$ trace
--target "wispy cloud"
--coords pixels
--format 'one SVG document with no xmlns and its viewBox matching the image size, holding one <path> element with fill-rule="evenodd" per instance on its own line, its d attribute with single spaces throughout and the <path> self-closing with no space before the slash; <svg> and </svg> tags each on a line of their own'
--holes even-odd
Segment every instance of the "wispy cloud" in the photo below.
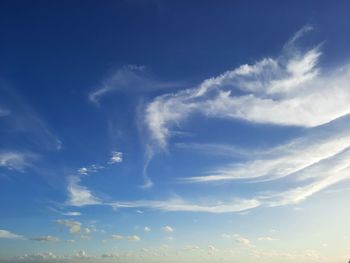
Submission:
<svg viewBox="0 0 350 263">
<path fill-rule="evenodd" d="M 15 234 L 10 232 L 10 231 L 0 229 L 0 238 L 7 239 L 26 239 L 21 235 Z"/>
<path fill-rule="evenodd" d="M 125 92 L 142 92 L 149 91 L 166 88 L 175 87 L 179 86 L 179 83 L 166 82 L 162 82 L 155 80 L 147 70 L 145 66 L 127 65 L 118 69 L 105 79 L 103 81 L 100 86 L 89 94 L 89 100 L 94 103 L 98 105 L 100 100 L 106 95 L 116 91 Z"/>
<path fill-rule="evenodd" d="M 79 212 L 74 211 L 70 212 L 66 212 L 62 213 L 62 215 L 69 216 L 79 216 L 83 215 Z"/>
<path fill-rule="evenodd" d="M 39 158 L 39 156 L 35 154 L 21 152 L 15 151 L 0 151 L 0 167 L 4 167 L 10 170 L 24 171 L 26 167 L 31 167 L 33 161 Z"/>
<path fill-rule="evenodd" d="M 16 137 L 16 142 L 15 144 L 12 139 L 7 141 L 7 147 L 12 148 L 22 144 L 40 150 L 50 150 L 57 151 L 62 149 L 62 143 L 55 133 L 52 130 L 44 119 L 36 112 L 26 100 L 25 101 L 16 90 L 5 85 L 1 84 L 0 87 L 0 101 L 6 101 L 6 105 L 10 105 L 10 109 L 0 108 L 0 116 L 7 116 L 7 120 L 5 124 L 6 129 L 2 130 L 1 134 L 4 139 Z"/>
<path fill-rule="evenodd" d="M 100 204 L 100 202 L 98 198 L 94 196 L 88 188 L 79 184 L 81 179 L 80 177 L 76 176 L 70 176 L 69 179 L 68 187 L 67 188 L 69 196 L 68 204 L 74 206 L 78 206 L 93 205 Z"/>
<path fill-rule="evenodd" d="M 166 147 L 172 128 L 177 127 L 192 114 L 199 113 L 210 118 L 235 119 L 242 119 L 250 122 L 309 127 L 319 126 L 350 113 L 348 83 L 350 76 L 350 66 L 346 65 L 342 67 L 326 71 L 316 67 L 321 53 L 319 46 L 303 52 L 297 48 L 295 41 L 309 30 L 301 29 L 285 47 L 278 58 L 265 58 L 252 65 L 243 65 L 235 69 L 224 73 L 217 77 L 210 78 L 202 82 L 198 87 L 160 96 L 148 104 L 145 111 L 145 122 L 149 130 L 152 141 L 162 149 Z"/>
<path fill-rule="evenodd" d="M 42 236 L 38 237 L 30 238 L 30 240 L 41 242 L 55 242 L 59 241 L 59 238 L 51 236 L 47 235 L 49 236 Z"/>
<path fill-rule="evenodd" d="M 192 183 L 218 181 L 223 180 L 254 179 L 263 177 L 266 180 L 277 179 L 291 175 L 297 175 L 307 177 L 317 177 L 320 171 L 316 171 L 316 168 L 322 166 L 322 168 L 327 170 L 327 166 L 331 158 L 335 158 L 341 156 L 345 157 L 344 162 L 347 161 L 346 156 L 340 154 L 345 150 L 350 147 L 350 135 L 341 131 L 326 137 L 322 137 L 313 135 L 299 139 L 278 147 L 260 155 L 255 155 L 252 161 L 243 162 L 225 166 L 209 172 L 211 174 L 207 175 L 185 178 L 183 181 Z M 311 169 L 305 169 L 309 167 Z"/>
</svg>

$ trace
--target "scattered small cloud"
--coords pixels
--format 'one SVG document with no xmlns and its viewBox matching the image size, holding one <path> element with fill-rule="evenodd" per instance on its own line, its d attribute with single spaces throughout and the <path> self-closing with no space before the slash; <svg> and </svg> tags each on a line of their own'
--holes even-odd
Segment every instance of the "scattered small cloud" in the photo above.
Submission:
<svg viewBox="0 0 350 263">
<path fill-rule="evenodd" d="M 143 230 L 145 231 L 143 232 L 151 232 L 151 229 L 149 227 L 145 226 Z"/>
<path fill-rule="evenodd" d="M 167 225 L 163 227 L 162 226 L 162 231 L 166 232 L 167 233 L 173 233 L 174 231 L 174 230 L 171 226 Z"/>
<path fill-rule="evenodd" d="M 68 228 L 70 233 L 75 234 L 79 234 L 81 231 L 82 226 L 81 222 L 77 221 L 69 220 L 57 220 L 56 223 L 60 225 L 62 225 Z"/>
<path fill-rule="evenodd" d="M 114 151 L 113 150 L 112 155 L 109 161 L 109 164 L 121 163 L 123 160 L 123 154 L 122 152 Z"/>
<path fill-rule="evenodd" d="M 117 235 L 115 234 L 110 237 L 114 240 L 123 240 L 124 238 L 125 237 L 121 235 Z"/>
<path fill-rule="evenodd" d="M 91 165 L 86 167 L 82 167 L 78 169 L 78 173 L 81 175 L 87 175 L 91 173 L 95 173 L 105 168 L 105 167 L 100 165 L 94 164 Z"/>
<path fill-rule="evenodd" d="M 136 235 L 131 235 L 133 236 L 129 236 L 127 237 L 128 241 L 139 241 L 142 239 L 140 237 Z"/>
</svg>

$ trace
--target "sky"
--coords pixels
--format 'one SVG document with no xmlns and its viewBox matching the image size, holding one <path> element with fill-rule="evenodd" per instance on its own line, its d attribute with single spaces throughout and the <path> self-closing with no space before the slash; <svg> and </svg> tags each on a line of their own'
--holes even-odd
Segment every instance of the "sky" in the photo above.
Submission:
<svg viewBox="0 0 350 263">
<path fill-rule="evenodd" d="M 168 1 L 164 0 L 48 1 L 14 1 L 0 2 L 0 262 L 66 262 L 185 263 L 206 262 L 269 263 L 348 262 L 350 255 L 350 211 L 347 206 L 350 195 L 350 66 L 349 1 Z"/>
</svg>

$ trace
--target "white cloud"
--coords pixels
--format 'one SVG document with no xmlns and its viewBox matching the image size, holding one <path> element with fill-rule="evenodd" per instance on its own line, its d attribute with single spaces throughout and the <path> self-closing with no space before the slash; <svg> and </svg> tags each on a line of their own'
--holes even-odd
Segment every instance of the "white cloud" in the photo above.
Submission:
<svg viewBox="0 0 350 263">
<path fill-rule="evenodd" d="M 16 234 L 10 232 L 6 230 L 1 230 L 0 228 L 0 239 L 26 239 L 23 236 Z"/>
<path fill-rule="evenodd" d="M 120 202 L 116 201 L 108 204 L 109 205 L 116 209 L 121 208 L 145 208 L 158 210 L 165 211 L 171 211 L 194 212 L 222 213 L 234 212 L 238 212 L 248 210 L 257 207 L 261 205 L 259 200 L 253 199 L 233 199 L 232 201 L 222 202 L 218 202 L 211 204 L 201 204 L 188 202 L 184 200 L 180 199 L 171 199 L 167 200 L 161 200 L 157 201 L 149 200 L 142 200 L 126 202 Z"/>
<path fill-rule="evenodd" d="M 74 255 L 75 258 L 80 259 L 86 259 L 91 258 L 91 257 L 87 255 L 87 253 L 83 250 L 79 251 Z"/>
<path fill-rule="evenodd" d="M 86 167 L 82 167 L 78 169 L 78 173 L 81 175 L 87 175 L 91 173 L 95 173 L 105 168 L 106 167 L 99 165 L 93 164 L 91 165 Z"/>
<path fill-rule="evenodd" d="M 129 236 L 127 237 L 128 241 L 139 241 L 142 239 L 140 237 L 136 235 L 131 235 L 133 236 Z"/>
<path fill-rule="evenodd" d="M 38 156 L 33 154 L 19 152 L 13 151 L 4 151 L 0 152 L 0 167 L 4 167 L 10 170 L 24 171 L 25 168 L 30 167 L 32 166 L 31 162 L 36 159 L 38 158 Z"/>
<path fill-rule="evenodd" d="M 43 236 L 31 238 L 31 240 L 41 242 L 56 242 L 60 240 L 56 237 L 51 236 L 47 235 L 49 236 Z"/>
<path fill-rule="evenodd" d="M 279 239 L 268 236 L 264 236 L 266 237 L 258 237 L 257 240 L 260 241 L 278 241 Z"/>
<path fill-rule="evenodd" d="M 109 162 L 110 164 L 121 163 L 123 160 L 123 154 L 122 152 L 114 151 L 113 150 L 112 155 Z"/>
<path fill-rule="evenodd" d="M 110 93 L 117 91 L 126 92 L 131 92 L 150 91 L 164 88 L 180 86 L 178 83 L 172 83 L 160 82 L 153 79 L 144 66 L 126 65 L 116 71 L 103 81 L 101 85 L 95 90 L 89 94 L 89 100 L 94 103 L 98 105 L 101 98 L 105 96 Z"/>
<path fill-rule="evenodd" d="M 249 239 L 241 237 L 239 237 L 235 239 L 235 242 L 240 244 L 248 246 L 251 245 L 251 241 Z"/>
<path fill-rule="evenodd" d="M 151 229 L 149 227 L 145 226 L 143 230 L 145 231 L 143 232 L 151 232 Z"/>
<path fill-rule="evenodd" d="M 185 178 L 183 182 L 207 182 L 224 180 L 251 179 L 262 177 L 269 180 L 288 176 L 312 167 L 320 166 L 328 163 L 329 159 L 338 156 L 346 149 L 350 147 L 350 134 L 343 134 L 338 132 L 334 135 L 323 138 L 318 138 L 315 136 L 311 136 L 296 140 L 271 150 L 260 156 L 261 157 L 253 156 L 257 159 L 250 161 L 229 165 L 210 171 L 211 175 L 207 175 Z M 308 170 L 303 172 L 304 177 L 313 177 L 316 171 L 313 167 L 314 171 Z M 346 164 L 347 157 L 342 161 Z M 325 167 L 321 168 L 324 172 Z M 320 173 L 317 170 L 317 175 Z"/>
<path fill-rule="evenodd" d="M 81 213 L 80 212 L 72 211 L 73 212 L 68 212 L 62 213 L 62 215 L 69 216 L 81 216 Z"/>
<path fill-rule="evenodd" d="M 32 262 L 38 262 L 50 260 L 55 260 L 60 258 L 52 252 L 43 252 L 45 253 L 28 254 L 22 255 L 24 256 L 19 257 L 20 260 Z"/>
<path fill-rule="evenodd" d="M 99 199 L 94 196 L 88 188 L 79 184 L 81 179 L 77 176 L 72 176 L 70 177 L 69 178 L 69 183 L 67 188 L 69 196 L 68 204 L 74 206 L 78 206 L 93 205 L 100 204 L 100 203 Z"/>
<path fill-rule="evenodd" d="M 79 234 L 81 232 L 81 228 L 82 226 L 81 222 L 77 221 L 69 220 L 57 220 L 56 223 L 64 226 L 68 228 L 70 232 L 71 233 L 75 234 Z"/>
<path fill-rule="evenodd" d="M 171 226 L 167 225 L 163 227 L 162 226 L 162 231 L 166 232 L 167 233 L 173 233 L 174 231 L 174 230 Z"/>
<path fill-rule="evenodd" d="M 147 105 L 145 112 L 145 122 L 150 131 L 151 139 L 161 148 L 165 148 L 173 127 L 177 127 L 193 113 L 200 113 L 205 116 L 213 118 L 236 119 L 241 119 L 257 123 L 268 123 L 278 125 L 287 125 L 307 127 L 315 127 L 329 122 L 350 113 L 350 106 L 348 102 L 350 98 L 350 93 L 348 86 L 350 75 L 350 64 L 333 70 L 322 70 L 316 66 L 321 53 L 320 48 L 316 47 L 304 52 L 297 49 L 294 42 L 308 30 L 302 30 L 285 47 L 282 54 L 277 59 L 266 58 L 252 65 L 243 65 L 235 69 L 224 73 L 217 77 L 206 79 L 198 87 L 160 96 Z"/>
<path fill-rule="evenodd" d="M 120 240 L 124 239 L 124 236 L 120 235 L 113 235 L 110 237 L 114 240 Z"/>
</svg>

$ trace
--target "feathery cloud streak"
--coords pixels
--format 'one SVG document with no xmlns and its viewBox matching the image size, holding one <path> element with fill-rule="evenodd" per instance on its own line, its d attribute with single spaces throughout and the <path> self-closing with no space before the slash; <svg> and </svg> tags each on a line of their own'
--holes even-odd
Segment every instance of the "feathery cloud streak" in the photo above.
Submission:
<svg viewBox="0 0 350 263">
<path fill-rule="evenodd" d="M 317 66 L 321 54 L 320 45 L 303 52 L 297 48 L 296 42 L 305 32 L 309 31 L 310 27 L 305 27 L 296 34 L 285 46 L 280 56 L 276 58 L 265 58 L 252 65 L 243 65 L 235 69 L 224 73 L 217 77 L 210 78 L 202 82 L 198 87 L 160 96 L 148 104 L 145 110 L 145 123 L 149 129 L 152 142 L 162 149 L 165 149 L 173 127 L 178 126 L 194 113 L 200 113 L 205 116 L 214 118 L 235 119 L 240 119 L 256 123 L 267 123 L 277 125 L 288 125 L 306 127 L 315 127 L 329 122 L 350 113 L 350 106 L 348 102 L 350 98 L 349 84 L 350 76 L 350 65 L 328 71 L 322 71 Z"/>
</svg>

